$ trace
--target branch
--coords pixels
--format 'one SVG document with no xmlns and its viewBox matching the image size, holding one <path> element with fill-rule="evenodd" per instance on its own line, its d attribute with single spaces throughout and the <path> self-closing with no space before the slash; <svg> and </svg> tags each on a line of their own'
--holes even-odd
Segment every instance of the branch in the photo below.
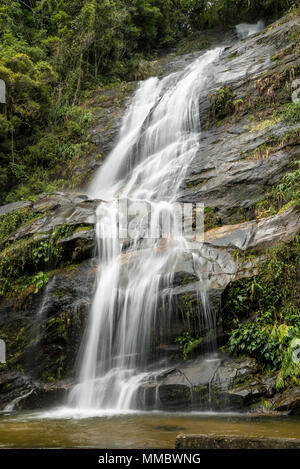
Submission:
<svg viewBox="0 0 300 469">
<path fill-rule="evenodd" d="M 33 7 L 27 4 L 25 1 L 21 0 L 20 1 L 20 3 L 24 5 L 26 7 L 32 11 L 33 11 Z"/>
</svg>

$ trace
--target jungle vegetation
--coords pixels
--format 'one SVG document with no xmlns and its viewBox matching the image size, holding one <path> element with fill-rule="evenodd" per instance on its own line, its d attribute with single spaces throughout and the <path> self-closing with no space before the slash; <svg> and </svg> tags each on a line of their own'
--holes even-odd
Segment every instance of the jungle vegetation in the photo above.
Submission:
<svg viewBox="0 0 300 469">
<path fill-rule="evenodd" d="M 83 137 L 93 117 L 81 104 L 89 91 L 101 87 L 109 86 L 113 83 L 136 80 L 139 76 L 139 69 L 142 60 L 155 58 L 159 54 L 174 47 L 179 40 L 192 35 L 195 31 L 232 25 L 239 21 L 275 16 L 298 5 L 298 0 L 102 0 L 0 0 L 0 79 L 5 81 L 7 89 L 7 103 L 0 105 L 0 204 L 26 199 L 42 192 L 47 192 L 77 184 L 70 176 L 77 161 L 89 151 L 90 142 Z"/>
</svg>

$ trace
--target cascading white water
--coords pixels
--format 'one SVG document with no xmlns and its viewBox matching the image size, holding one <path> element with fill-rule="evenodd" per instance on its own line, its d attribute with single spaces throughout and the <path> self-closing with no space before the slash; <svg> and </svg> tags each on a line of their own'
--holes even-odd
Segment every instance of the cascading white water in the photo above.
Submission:
<svg viewBox="0 0 300 469">
<path fill-rule="evenodd" d="M 242 23 L 237 25 L 236 26 L 236 31 L 239 38 L 240 39 L 244 39 L 248 37 L 263 31 L 265 27 L 265 25 L 264 21 L 260 20 L 255 24 Z"/>
<path fill-rule="evenodd" d="M 151 357 L 153 330 L 156 329 L 156 336 L 163 336 L 170 326 L 171 314 L 173 272 L 178 259 L 188 245 L 188 241 L 184 236 L 175 234 L 171 239 L 143 239 L 142 227 L 137 227 L 136 234 L 130 241 L 129 247 L 125 252 L 123 243 L 118 238 L 118 196 L 131 201 L 147 201 L 151 214 L 151 225 L 154 230 L 160 229 L 161 217 L 169 215 L 172 220 L 175 216 L 173 203 L 177 200 L 186 170 L 199 149 L 200 127 L 199 99 L 213 72 L 213 64 L 224 49 L 218 48 L 207 52 L 183 70 L 161 79 L 152 78 L 140 84 L 132 103 L 124 119 L 118 143 L 91 184 L 90 195 L 106 200 L 97 209 L 98 222 L 96 227 L 99 255 L 99 267 L 97 288 L 91 309 L 84 350 L 81 361 L 79 383 L 70 395 L 69 404 L 81 409 L 127 409 L 135 407 L 135 391 L 138 385 L 146 376 Z M 195 257 L 194 264 L 201 277 L 201 260 Z M 207 309 L 204 319 L 208 322 L 212 320 Z M 205 293 L 201 290 L 202 302 L 206 304 Z"/>
</svg>

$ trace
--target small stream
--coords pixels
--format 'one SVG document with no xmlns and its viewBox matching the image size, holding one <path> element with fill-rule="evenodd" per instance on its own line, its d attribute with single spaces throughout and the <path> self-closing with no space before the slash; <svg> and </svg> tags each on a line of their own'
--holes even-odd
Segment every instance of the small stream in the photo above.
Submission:
<svg viewBox="0 0 300 469">
<path fill-rule="evenodd" d="M 263 417 L 247 416 L 239 414 L 191 413 L 165 413 L 153 412 L 149 413 L 127 412 L 123 414 L 113 414 L 109 412 L 99 412 L 99 415 L 89 418 L 85 415 L 72 415 L 60 409 L 56 411 L 42 412 L 0 413 L 0 448 L 57 448 L 138 449 L 165 449 L 174 448 L 175 437 L 181 433 L 194 433 L 230 435 L 277 437 L 284 438 L 300 438 L 300 419 L 296 417 Z"/>
</svg>

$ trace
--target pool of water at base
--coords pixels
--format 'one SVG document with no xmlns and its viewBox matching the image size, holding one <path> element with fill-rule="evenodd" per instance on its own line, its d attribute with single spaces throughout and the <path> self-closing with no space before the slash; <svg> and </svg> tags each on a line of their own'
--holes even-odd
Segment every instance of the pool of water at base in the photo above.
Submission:
<svg viewBox="0 0 300 469">
<path fill-rule="evenodd" d="M 58 409 L 41 412 L 0 412 L 0 448 L 87 448 L 110 449 L 165 449 L 174 448 L 176 436 L 181 433 L 189 433 L 255 436 L 290 438 L 300 438 L 300 417 L 259 417 L 242 414 L 190 413 L 165 413 L 157 412 L 116 414 L 110 411 L 94 413 L 78 413 L 71 409 Z"/>
</svg>

